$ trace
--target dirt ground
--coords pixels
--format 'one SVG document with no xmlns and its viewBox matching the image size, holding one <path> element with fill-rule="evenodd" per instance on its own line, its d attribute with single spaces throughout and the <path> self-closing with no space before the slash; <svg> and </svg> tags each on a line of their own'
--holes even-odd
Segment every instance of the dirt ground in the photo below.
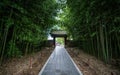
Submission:
<svg viewBox="0 0 120 75">
<path fill-rule="evenodd" d="M 77 64 L 78 68 L 82 71 L 83 75 L 120 75 L 120 71 L 116 69 L 116 68 L 111 65 L 106 64 L 99 60 L 93 56 L 87 54 L 80 50 L 76 48 L 67 48 L 67 50 L 73 59 L 76 64 Z"/>
<path fill-rule="evenodd" d="M 14 58 L 15 59 L 11 59 L 7 61 L 1 66 L 0 67 L 0 75 L 38 75 L 39 72 L 47 60 L 50 55 L 54 49 L 53 47 L 49 48 L 47 47 L 45 48 L 44 48 L 40 51 L 37 53 L 29 55 L 26 56 L 18 59 Z"/>
<path fill-rule="evenodd" d="M 52 46 L 51 48 L 45 47 L 47 48 L 43 48 L 40 52 L 26 56 L 22 57 L 23 58 L 16 59 L 16 58 L 8 60 L 1 66 L 0 67 L 0 75 L 38 75 L 38 74 L 45 63 L 50 55 L 54 49 Z M 82 71 L 83 75 L 120 75 L 120 72 L 116 69 L 111 66 L 112 65 L 107 65 L 105 64 L 101 61 L 92 56 L 89 55 L 81 51 L 76 48 L 66 48 L 70 55 L 73 59 L 76 64 L 77 64 L 78 68 Z"/>
</svg>

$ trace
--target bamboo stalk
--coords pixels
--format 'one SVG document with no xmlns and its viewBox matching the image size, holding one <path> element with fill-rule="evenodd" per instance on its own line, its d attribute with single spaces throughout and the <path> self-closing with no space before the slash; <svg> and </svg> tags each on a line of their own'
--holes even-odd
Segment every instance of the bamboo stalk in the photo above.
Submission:
<svg viewBox="0 0 120 75">
<path fill-rule="evenodd" d="M 103 56 L 103 58 L 106 63 L 106 55 L 105 48 L 104 39 L 103 28 L 101 24 L 100 27 L 100 38 L 101 46 L 104 58 Z"/>
<path fill-rule="evenodd" d="M 28 51 L 29 43 L 27 43 L 26 46 L 25 57 L 27 55 Z"/>
<path fill-rule="evenodd" d="M 3 45 L 2 50 L 0 61 L 1 61 L 0 64 L 2 63 L 3 57 L 4 55 L 6 42 L 8 33 L 8 27 L 7 29 L 6 27 L 5 31 L 4 35 L 5 33 L 4 38 L 5 38 L 4 41 Z"/>
<path fill-rule="evenodd" d="M 119 53 L 118 54 L 120 53 L 120 42 L 119 37 L 116 32 L 115 36 L 116 34 L 117 41 L 118 51 Z M 119 56 L 119 55 L 116 56 L 120 57 Z"/>
<path fill-rule="evenodd" d="M 109 57 L 108 44 L 108 40 L 106 28 L 105 26 L 105 38 L 106 50 L 106 59 L 107 63 L 109 61 Z"/>
<path fill-rule="evenodd" d="M 4 38 L 2 50 L 0 61 L 0 66 L 2 63 L 2 62 L 4 55 L 5 50 L 6 42 L 7 39 L 9 26 L 6 26 L 4 34 L 5 34 L 3 38 Z M 12 13 L 13 15 L 13 11 L 12 8 L 8 19 L 8 20 L 11 19 Z"/>
<path fill-rule="evenodd" d="M 3 42 L 4 38 L 2 32 L 3 30 L 4 32 L 3 27 L 3 21 L 2 19 L 1 25 L 0 29 L 1 27 L 0 39 L 1 44 L 0 49 L 0 54 L 1 54 L 2 50 Z M 0 55 L 0 56 L 1 56 L 1 55 Z"/>
<path fill-rule="evenodd" d="M 97 46 L 98 54 L 98 58 L 100 58 L 100 47 L 99 42 L 99 38 L 98 33 L 96 37 L 97 39 Z"/>
<path fill-rule="evenodd" d="M 110 59 L 112 59 L 112 54 L 113 56 L 112 49 L 112 37 L 110 36 L 109 40 L 110 38 Z"/>
</svg>

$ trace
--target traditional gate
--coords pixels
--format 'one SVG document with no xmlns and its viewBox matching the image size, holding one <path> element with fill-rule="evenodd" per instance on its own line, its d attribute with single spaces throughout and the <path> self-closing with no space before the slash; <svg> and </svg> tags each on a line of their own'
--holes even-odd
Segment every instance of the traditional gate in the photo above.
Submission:
<svg viewBox="0 0 120 75">
<path fill-rule="evenodd" d="M 55 31 L 51 31 L 51 33 L 50 33 L 53 38 L 54 47 L 56 43 L 55 39 L 58 37 L 63 37 L 64 39 L 64 45 L 68 44 L 66 43 L 67 41 L 67 32 L 62 30 L 53 30 Z"/>
</svg>

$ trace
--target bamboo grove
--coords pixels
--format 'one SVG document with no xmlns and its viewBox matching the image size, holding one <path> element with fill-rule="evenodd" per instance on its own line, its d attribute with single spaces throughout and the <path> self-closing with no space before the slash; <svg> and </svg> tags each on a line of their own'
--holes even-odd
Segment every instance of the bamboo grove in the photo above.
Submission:
<svg viewBox="0 0 120 75">
<path fill-rule="evenodd" d="M 29 53 L 34 52 L 34 48 L 38 47 L 40 48 L 44 43 L 43 41 L 47 39 L 47 35 L 49 31 L 50 28 L 54 25 L 55 21 L 54 15 L 55 17 L 57 12 L 56 10 L 57 6 L 58 6 L 55 0 L 0 0 L 0 61 L 1 61 L 6 58 L 15 57 L 19 57 L 23 55 L 25 55 Z"/>
<path fill-rule="evenodd" d="M 66 8 L 63 8 L 64 13 L 62 16 L 64 24 L 64 25 L 69 32 L 72 37 L 74 41 L 78 41 L 75 43 L 77 43 L 76 45 L 81 48 L 86 52 L 97 57 L 98 58 L 103 60 L 106 62 L 108 62 L 112 60 L 113 59 L 120 59 L 120 1 L 118 0 L 67 0 L 67 4 Z"/>
<path fill-rule="evenodd" d="M 47 36 L 50 29 L 57 23 L 61 23 L 60 25 L 65 29 L 67 30 L 70 35 L 76 43 L 76 45 L 86 52 L 97 57 L 98 58 L 106 62 L 107 63 L 113 59 L 120 59 L 120 8 L 120 0 L 66 0 L 16 0 L 1 0 L 0 3 L 0 61 L 3 61 L 3 59 L 13 57 L 19 57 L 23 55 L 26 55 L 35 51 L 36 50 L 35 48 L 39 47 L 39 48 L 43 45 L 45 40 L 47 40 Z M 56 21 L 55 16 L 57 16 L 60 18 L 62 18 L 58 21 L 60 22 Z M 62 9 L 62 10 L 61 14 L 59 11 Z"/>
</svg>

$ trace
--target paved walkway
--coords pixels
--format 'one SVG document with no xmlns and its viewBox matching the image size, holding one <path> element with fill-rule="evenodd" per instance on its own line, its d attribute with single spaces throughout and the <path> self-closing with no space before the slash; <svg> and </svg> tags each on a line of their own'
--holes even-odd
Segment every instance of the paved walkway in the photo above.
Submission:
<svg viewBox="0 0 120 75">
<path fill-rule="evenodd" d="M 55 50 L 53 52 L 49 58 L 44 66 L 40 72 L 39 75 L 82 75 L 82 74 L 79 70 L 78 68 L 73 61 L 68 53 L 64 47 L 56 46 Z"/>
</svg>

